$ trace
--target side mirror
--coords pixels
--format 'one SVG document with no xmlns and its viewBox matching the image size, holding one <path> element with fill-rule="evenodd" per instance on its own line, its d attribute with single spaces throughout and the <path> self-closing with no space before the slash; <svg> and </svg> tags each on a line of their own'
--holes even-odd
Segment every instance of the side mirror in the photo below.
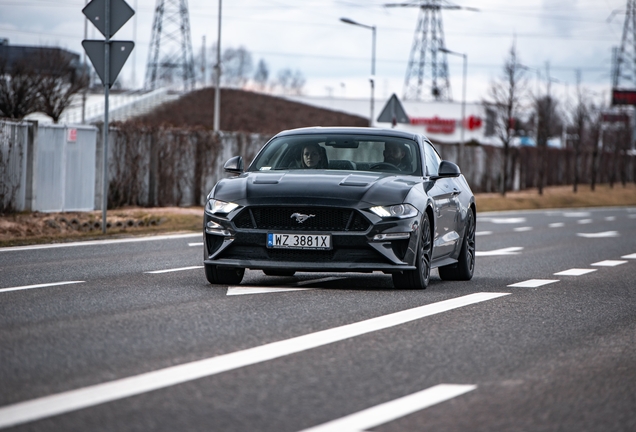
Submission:
<svg viewBox="0 0 636 432">
<path fill-rule="evenodd" d="M 438 173 L 438 177 L 458 177 L 461 173 L 459 167 L 455 164 L 449 161 L 443 160 L 439 166 Z"/>
<path fill-rule="evenodd" d="M 237 173 L 239 174 L 243 172 L 243 158 L 240 156 L 236 156 L 231 158 L 224 164 L 224 169 L 226 172 Z"/>
</svg>

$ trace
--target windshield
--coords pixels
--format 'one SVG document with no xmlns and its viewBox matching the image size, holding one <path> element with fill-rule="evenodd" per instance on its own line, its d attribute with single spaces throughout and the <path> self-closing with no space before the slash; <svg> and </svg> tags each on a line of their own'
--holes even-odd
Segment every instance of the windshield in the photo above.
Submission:
<svg viewBox="0 0 636 432">
<path fill-rule="evenodd" d="M 322 169 L 356 171 L 367 171 L 408 174 L 421 176 L 422 170 L 418 144 L 412 140 L 394 137 L 365 135 L 346 135 L 300 135 L 278 137 L 271 141 L 260 153 L 250 166 L 248 171 L 299 170 Z"/>
</svg>

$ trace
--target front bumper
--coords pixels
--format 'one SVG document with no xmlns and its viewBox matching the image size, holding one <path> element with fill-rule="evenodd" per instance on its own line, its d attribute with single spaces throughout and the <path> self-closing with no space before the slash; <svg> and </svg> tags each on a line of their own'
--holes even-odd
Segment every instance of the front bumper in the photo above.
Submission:
<svg viewBox="0 0 636 432">
<path fill-rule="evenodd" d="M 380 271 L 391 273 L 415 269 L 415 254 L 418 236 L 413 234 L 418 233 L 420 215 L 412 218 L 402 219 L 393 218 L 383 219 L 370 212 L 353 209 L 369 223 L 363 230 L 324 231 L 303 230 L 302 234 L 332 234 L 332 250 L 274 249 L 267 247 L 267 234 L 272 231 L 294 234 L 301 232 L 297 230 L 249 228 L 244 227 L 238 228 L 235 223 L 237 215 L 245 209 L 240 209 L 224 217 L 204 213 L 204 263 L 223 267 L 246 268 L 258 270 L 279 269 L 314 272 L 365 272 Z M 382 239 L 381 234 L 407 233 L 406 238 L 391 240 Z"/>
</svg>

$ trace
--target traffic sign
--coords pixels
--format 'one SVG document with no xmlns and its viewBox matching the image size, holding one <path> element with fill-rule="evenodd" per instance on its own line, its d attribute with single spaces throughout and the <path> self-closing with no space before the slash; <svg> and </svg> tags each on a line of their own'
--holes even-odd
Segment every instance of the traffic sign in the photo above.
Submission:
<svg viewBox="0 0 636 432">
<path fill-rule="evenodd" d="M 110 47 L 109 53 L 110 55 L 109 68 L 109 82 L 105 82 L 105 54 L 104 56 L 106 42 L 102 40 L 85 40 L 81 43 L 103 84 L 110 88 L 115 81 L 123 66 L 128 58 L 134 47 L 134 41 L 109 41 Z"/>
<path fill-rule="evenodd" d="M 110 12 L 109 35 L 106 34 L 106 0 L 92 0 L 82 11 L 89 21 L 91 21 L 100 32 L 107 38 L 112 37 L 135 13 L 133 9 L 123 0 L 110 0 Z"/>
</svg>

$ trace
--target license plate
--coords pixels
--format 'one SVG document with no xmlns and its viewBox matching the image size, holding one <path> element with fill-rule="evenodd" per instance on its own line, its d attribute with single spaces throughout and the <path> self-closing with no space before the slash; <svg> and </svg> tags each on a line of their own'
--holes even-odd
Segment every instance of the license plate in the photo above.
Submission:
<svg viewBox="0 0 636 432">
<path fill-rule="evenodd" d="M 267 248 L 307 249 L 323 250 L 331 249 L 331 234 L 294 234 L 272 233 L 267 233 Z"/>
</svg>

